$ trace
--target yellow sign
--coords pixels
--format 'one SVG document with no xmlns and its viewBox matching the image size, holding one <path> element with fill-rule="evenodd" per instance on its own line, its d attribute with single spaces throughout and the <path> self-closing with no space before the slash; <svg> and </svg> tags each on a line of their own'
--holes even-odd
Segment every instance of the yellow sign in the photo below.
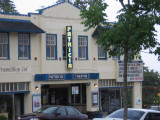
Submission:
<svg viewBox="0 0 160 120">
<path fill-rule="evenodd" d="M 73 67 L 72 54 L 72 26 L 66 26 L 66 32 L 67 46 L 67 67 L 68 69 L 72 69 Z"/>
<path fill-rule="evenodd" d="M 159 93 L 156 95 L 160 97 L 160 93 Z"/>
</svg>

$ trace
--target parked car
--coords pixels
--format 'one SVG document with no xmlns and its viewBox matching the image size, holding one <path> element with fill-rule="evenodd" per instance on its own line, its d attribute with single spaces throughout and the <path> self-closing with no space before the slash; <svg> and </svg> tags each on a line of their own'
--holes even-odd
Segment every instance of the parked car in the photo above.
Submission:
<svg viewBox="0 0 160 120">
<path fill-rule="evenodd" d="M 160 111 L 160 106 L 151 106 L 147 109 L 154 110 Z"/>
<path fill-rule="evenodd" d="M 128 118 L 126 119 L 131 120 L 160 120 L 160 111 L 151 110 L 147 109 L 140 109 L 128 108 Z M 92 120 L 123 120 L 123 117 L 124 109 L 120 109 L 112 113 L 106 117 L 104 118 L 95 118 Z"/>
<path fill-rule="evenodd" d="M 88 118 L 88 116 L 79 112 L 78 110 L 73 107 L 69 106 L 51 106 L 47 107 L 43 107 L 40 109 L 32 113 L 22 115 L 18 117 L 18 120 L 87 120 Z"/>
</svg>

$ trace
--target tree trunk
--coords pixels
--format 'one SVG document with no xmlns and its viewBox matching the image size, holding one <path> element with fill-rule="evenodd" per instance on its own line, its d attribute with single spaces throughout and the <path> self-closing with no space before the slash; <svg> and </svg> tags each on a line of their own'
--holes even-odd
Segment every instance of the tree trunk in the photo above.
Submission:
<svg viewBox="0 0 160 120">
<path fill-rule="evenodd" d="M 124 56 L 124 68 L 123 75 L 124 79 L 123 84 L 123 89 L 124 103 L 124 120 L 127 120 L 128 112 L 128 92 L 127 79 L 127 71 L 128 57 L 128 44 L 127 42 L 125 51 Z"/>
</svg>

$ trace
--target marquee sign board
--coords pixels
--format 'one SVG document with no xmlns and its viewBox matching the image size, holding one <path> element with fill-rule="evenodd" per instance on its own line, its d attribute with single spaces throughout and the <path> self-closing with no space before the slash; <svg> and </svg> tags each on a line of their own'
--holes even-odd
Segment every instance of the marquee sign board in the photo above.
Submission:
<svg viewBox="0 0 160 120">
<path fill-rule="evenodd" d="M 72 26 L 66 26 L 66 33 L 67 47 L 67 69 L 72 69 L 73 67 L 72 54 Z"/>
<path fill-rule="evenodd" d="M 126 65 L 128 65 L 127 70 L 128 70 L 127 75 L 127 81 L 130 82 L 139 81 L 143 81 L 143 62 L 141 61 L 131 61 Z M 123 82 L 123 77 L 124 79 L 123 75 L 124 67 L 124 61 L 117 61 L 117 66 L 116 64 L 117 68 L 117 82 Z"/>
</svg>

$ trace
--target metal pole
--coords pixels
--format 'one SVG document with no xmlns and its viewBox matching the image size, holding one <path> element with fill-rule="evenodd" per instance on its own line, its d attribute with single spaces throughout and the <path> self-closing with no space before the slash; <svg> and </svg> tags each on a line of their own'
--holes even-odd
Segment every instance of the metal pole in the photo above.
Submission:
<svg viewBox="0 0 160 120">
<path fill-rule="evenodd" d="M 14 107 L 15 109 L 14 98 L 14 94 L 12 94 L 12 120 L 15 120 L 15 112 Z"/>
<path fill-rule="evenodd" d="M 75 105 L 75 92 L 74 94 L 74 107 Z"/>
</svg>

